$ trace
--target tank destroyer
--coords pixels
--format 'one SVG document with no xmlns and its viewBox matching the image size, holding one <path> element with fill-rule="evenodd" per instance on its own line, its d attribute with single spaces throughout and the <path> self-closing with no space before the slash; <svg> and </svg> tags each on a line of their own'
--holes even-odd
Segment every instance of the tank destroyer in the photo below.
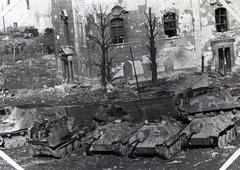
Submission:
<svg viewBox="0 0 240 170">
<path fill-rule="evenodd" d="M 30 148 L 33 155 L 34 156 L 44 155 L 53 156 L 57 158 L 61 158 L 65 157 L 66 154 L 70 154 L 71 153 L 75 150 L 79 149 L 81 145 L 81 141 L 84 136 L 87 132 L 87 129 L 82 130 L 78 130 L 78 128 L 73 126 L 74 122 L 74 118 L 65 116 L 56 119 L 50 120 L 43 119 L 35 122 L 33 126 L 28 130 L 29 135 L 28 142 L 30 144 Z"/>
<path fill-rule="evenodd" d="M 108 123 L 102 126 L 98 126 L 95 130 L 87 135 L 85 141 L 85 146 L 86 152 L 87 154 L 102 153 L 114 153 L 117 155 L 125 156 L 128 155 L 129 148 L 128 147 L 128 142 L 130 138 L 138 129 L 137 125 L 134 123 L 126 121 L 121 122 L 120 120 L 116 120 L 115 122 Z"/>
<path fill-rule="evenodd" d="M 188 140 L 188 146 L 217 146 L 220 148 L 222 148 L 235 139 L 235 137 L 240 131 L 239 129 L 240 125 L 240 104 L 237 98 L 232 96 L 229 90 L 224 90 L 209 88 L 199 88 L 194 90 L 190 89 L 177 95 L 174 101 L 175 107 L 179 114 L 179 117 L 183 120 L 187 120 L 187 126 L 182 130 L 181 134 L 184 134 Z"/>
<path fill-rule="evenodd" d="M 0 109 L 0 146 L 7 149 L 12 148 L 23 146 L 26 144 L 27 132 L 28 128 L 32 126 L 35 121 L 42 117 L 49 118 L 56 116 L 55 113 L 59 115 L 64 115 L 65 113 L 63 108 L 53 107 L 44 107 L 32 108 L 12 107 L 5 107 Z"/>
<path fill-rule="evenodd" d="M 192 121 L 195 118 L 210 116 L 215 116 L 221 113 L 229 111 L 237 112 L 240 111 L 240 104 L 237 100 L 237 98 L 233 97 L 228 90 L 221 90 L 212 88 L 204 87 L 205 88 L 191 89 L 185 90 L 185 91 L 176 95 L 173 102 L 174 106 L 178 113 L 180 118 L 186 120 Z"/>
<path fill-rule="evenodd" d="M 185 144 L 186 140 L 185 134 L 180 134 L 180 133 L 182 129 L 182 123 L 175 120 L 171 120 L 170 119 L 166 120 L 162 120 L 159 122 L 152 122 L 144 125 L 130 138 L 129 143 L 131 150 L 130 155 L 156 155 L 156 154 L 161 158 L 165 159 L 169 159 L 175 154 L 182 149 L 182 148 Z"/>
<path fill-rule="evenodd" d="M 227 145 L 232 141 L 235 139 L 236 135 L 240 132 L 239 129 L 240 122 L 239 118 L 240 118 L 239 114 L 232 115 L 232 113 L 223 113 L 216 116 L 210 117 L 199 118 L 195 118 L 180 134 L 185 135 L 188 140 L 188 145 L 191 146 L 216 146 L 220 148 L 222 148 Z"/>
<path fill-rule="evenodd" d="M 120 106 L 112 103 L 104 106 L 99 106 L 93 116 L 92 128 L 94 129 L 100 125 L 104 125 L 108 123 L 114 122 L 115 120 L 119 120 L 126 121 L 124 120 L 133 121 L 132 119 L 126 111 Z"/>
</svg>

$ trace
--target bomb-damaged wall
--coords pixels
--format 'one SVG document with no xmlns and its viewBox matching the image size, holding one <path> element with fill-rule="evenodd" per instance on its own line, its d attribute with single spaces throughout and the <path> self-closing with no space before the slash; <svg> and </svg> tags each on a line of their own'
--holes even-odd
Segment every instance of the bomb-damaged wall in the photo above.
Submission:
<svg viewBox="0 0 240 170">
<path fill-rule="evenodd" d="M 196 60 L 196 56 L 194 52 L 194 34 L 193 19 L 191 5 L 191 0 L 186 0 L 183 2 L 179 0 L 173 0 L 169 1 L 161 0 L 156 1 L 156 0 L 141 1 L 135 0 L 130 2 L 127 0 L 111 1 L 108 2 L 104 1 L 104 4 L 107 4 L 109 10 L 111 10 L 114 6 L 118 5 L 130 13 L 124 15 L 124 43 L 116 44 L 116 50 L 114 54 L 114 63 L 116 67 L 121 70 L 117 76 L 123 76 L 123 64 L 132 60 L 129 49 L 130 44 L 133 50 L 134 60 L 139 64 L 136 64 L 137 74 L 143 74 L 150 76 L 149 72 L 150 70 L 147 71 L 146 67 L 147 61 L 147 56 L 149 56 L 149 52 L 146 46 L 148 43 L 147 31 L 145 25 L 147 22 L 144 12 L 147 12 L 149 6 L 152 10 L 153 16 L 156 16 L 157 20 L 157 26 L 156 28 L 159 33 L 156 38 L 157 58 L 158 68 L 158 72 L 165 71 L 164 63 L 167 59 L 171 59 L 173 63 L 175 70 L 196 67 L 197 65 Z M 172 37 L 168 37 L 164 34 L 163 21 L 163 15 L 168 12 L 172 12 L 176 13 L 177 19 L 177 36 Z M 86 6 L 88 6 L 88 13 L 91 13 L 91 7 L 92 3 L 86 2 Z M 98 0 L 97 2 L 101 4 Z M 143 77 L 147 78 L 146 76 Z"/>
<path fill-rule="evenodd" d="M 78 67 L 76 64 L 78 60 L 77 56 L 77 52 L 74 47 L 75 39 L 74 24 L 72 8 L 72 0 L 58 0 L 56 1 L 51 1 L 52 11 L 52 19 L 53 27 L 55 50 L 57 69 L 57 77 L 61 80 L 63 80 L 63 74 L 62 70 L 65 68 L 62 68 L 62 63 L 58 53 L 63 46 L 71 46 L 74 48 L 72 48 L 74 53 L 73 64 L 73 73 L 75 76 L 78 72 Z M 67 26 L 61 18 L 61 14 L 64 9 L 66 11 L 67 18 Z"/>
<path fill-rule="evenodd" d="M 155 11 L 159 26 L 158 28 L 159 34 L 156 39 L 157 43 L 157 52 L 158 56 L 157 60 L 159 65 L 158 71 L 164 71 L 164 63 L 169 59 L 173 62 L 174 70 L 176 70 L 188 68 L 192 68 L 197 66 L 196 59 L 194 43 L 194 36 L 193 17 L 193 13 L 191 4 L 190 0 L 181 1 L 177 0 L 166 1 L 158 1 L 158 5 L 153 3 L 157 1 L 149 1 L 148 5 L 152 7 Z M 163 17 L 167 12 L 172 12 L 176 14 L 176 21 L 177 35 L 172 37 L 165 36 L 164 30 Z"/>
<path fill-rule="evenodd" d="M 200 39 L 200 45 L 195 48 L 202 49 L 202 53 L 204 56 L 205 66 L 210 62 L 213 57 L 213 64 L 211 68 L 214 69 L 218 69 L 219 67 L 219 60 L 218 49 L 222 45 L 227 46 L 231 46 L 231 42 L 230 42 L 226 45 L 225 41 L 227 41 L 227 39 L 231 39 L 234 41 L 233 46 L 231 59 L 232 61 L 232 70 L 239 66 L 240 66 L 240 57 L 238 57 L 238 53 L 237 52 L 240 47 L 240 39 L 239 35 L 240 31 L 240 23 L 231 15 L 229 11 L 227 11 L 227 21 L 228 31 L 222 32 L 217 32 L 216 29 L 215 14 L 215 10 L 224 7 L 216 0 L 206 0 L 208 1 L 199 0 L 199 4 L 200 24 L 200 31 L 198 32 Z M 239 14 L 240 12 L 240 1 L 236 0 L 228 0 L 228 4 L 235 12 Z M 218 42 L 218 47 L 216 43 L 214 48 L 211 46 L 211 42 L 216 42 L 214 41 Z M 201 55 L 199 52 L 197 55 Z M 197 59 L 200 60 L 200 58 Z M 200 63 L 200 61 L 197 62 Z"/>
</svg>

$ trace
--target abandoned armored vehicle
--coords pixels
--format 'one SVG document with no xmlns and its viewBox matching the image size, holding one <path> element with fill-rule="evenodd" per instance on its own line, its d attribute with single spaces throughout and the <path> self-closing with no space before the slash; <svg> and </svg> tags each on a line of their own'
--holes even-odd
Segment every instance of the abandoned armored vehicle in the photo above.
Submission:
<svg viewBox="0 0 240 170">
<path fill-rule="evenodd" d="M 57 158 L 61 158 L 65 157 L 66 154 L 70 154 L 71 153 L 75 150 L 79 149 L 81 145 L 81 140 L 87 132 L 87 129 L 80 130 L 79 131 L 77 127 L 74 127 L 74 118 L 65 116 L 64 117 L 60 117 L 55 119 L 42 119 L 35 122 L 34 124 L 28 131 L 29 136 L 28 141 L 33 156 L 44 155 L 53 156 Z"/>
<path fill-rule="evenodd" d="M 179 114 L 179 116 L 183 119 L 191 121 L 195 118 L 210 116 L 214 116 L 219 114 L 222 112 L 229 112 L 227 111 L 239 112 L 240 110 L 240 104 L 237 100 L 237 98 L 233 97 L 228 90 L 222 90 L 205 87 L 204 88 L 192 89 L 183 92 L 176 95 L 174 101 L 173 101 L 175 109 L 176 109 Z"/>
<path fill-rule="evenodd" d="M 121 106 L 114 104 L 109 104 L 105 106 L 102 106 L 98 107 L 96 111 L 93 116 L 92 128 L 93 130 L 100 125 L 104 125 L 108 123 L 113 122 L 116 120 L 118 120 L 125 121 L 125 120 L 129 121 L 133 121 L 132 119 L 127 112 Z"/>
<path fill-rule="evenodd" d="M 114 154 L 119 155 L 123 156 L 128 155 L 128 142 L 129 140 L 132 136 L 138 129 L 138 128 L 135 123 L 133 123 L 128 121 L 124 121 L 122 122 L 116 122 L 108 123 L 102 126 L 98 126 L 95 130 L 87 135 L 86 134 L 85 146 L 86 152 L 87 154 L 100 153 L 116 153 Z"/>
<path fill-rule="evenodd" d="M 188 141 L 188 145 L 191 147 L 192 146 L 216 146 L 220 148 L 222 148 L 227 145 L 232 141 L 235 139 L 236 135 L 240 132 L 239 127 L 240 127 L 239 112 L 234 115 L 230 112 L 226 113 L 223 113 L 216 116 L 210 117 L 199 118 L 195 118 L 186 128 L 182 130 L 181 134 L 186 136 Z"/>
<path fill-rule="evenodd" d="M 156 122 L 151 122 L 142 126 L 134 135 L 130 138 L 129 143 L 131 149 L 130 154 L 137 155 L 153 155 L 157 154 L 160 158 L 167 159 L 171 158 L 174 154 L 181 150 L 182 148 L 185 144 L 186 139 L 184 134 L 180 135 L 180 133 L 182 129 L 182 123 L 179 122 L 175 120 L 167 119 L 169 120 L 161 120 L 160 122 L 154 123 Z"/>
<path fill-rule="evenodd" d="M 0 109 L 0 145 L 1 147 L 9 149 L 10 148 L 14 148 L 20 146 L 24 146 L 26 143 L 27 133 L 27 129 L 33 125 L 33 122 L 37 120 L 42 117 L 49 118 L 53 117 L 52 113 L 57 113 L 58 115 L 65 114 L 64 110 L 62 108 L 52 107 L 27 108 L 15 107 L 5 107 Z"/>
</svg>

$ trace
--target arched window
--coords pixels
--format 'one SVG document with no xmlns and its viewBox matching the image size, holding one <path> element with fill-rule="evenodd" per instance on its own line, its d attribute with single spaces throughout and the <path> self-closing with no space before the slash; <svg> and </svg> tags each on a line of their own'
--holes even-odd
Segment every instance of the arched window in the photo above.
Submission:
<svg viewBox="0 0 240 170">
<path fill-rule="evenodd" d="M 174 13 L 168 13 L 166 14 L 165 14 L 163 18 L 164 20 L 164 27 L 165 35 L 168 35 L 168 37 L 172 37 L 177 35 L 176 24 L 176 14 Z"/>
<path fill-rule="evenodd" d="M 116 19 L 112 19 L 111 22 L 111 30 L 112 42 L 113 44 L 122 43 L 124 42 L 124 32 L 123 19 L 119 18 L 114 18 Z"/>
<path fill-rule="evenodd" d="M 225 8 L 219 8 L 215 10 L 215 16 L 216 26 L 216 30 L 217 32 L 221 32 L 228 31 L 227 22 L 227 12 Z"/>
</svg>

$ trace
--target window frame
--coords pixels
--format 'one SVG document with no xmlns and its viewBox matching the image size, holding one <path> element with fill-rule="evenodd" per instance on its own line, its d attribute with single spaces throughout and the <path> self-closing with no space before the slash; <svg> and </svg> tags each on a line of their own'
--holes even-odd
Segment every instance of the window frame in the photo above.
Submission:
<svg viewBox="0 0 240 170">
<path fill-rule="evenodd" d="M 124 37 L 125 39 L 124 32 L 124 19 L 122 18 L 113 18 L 110 23 L 111 36 L 112 40 L 112 44 L 117 44 L 124 43 Z M 113 24 L 116 20 L 116 22 L 113 26 Z"/>
<path fill-rule="evenodd" d="M 227 9 L 223 7 L 215 9 L 215 17 L 216 31 L 219 32 L 224 32 L 228 31 L 228 20 L 227 13 Z M 223 22 L 220 21 L 223 20 Z"/>
<path fill-rule="evenodd" d="M 163 17 L 164 33 L 166 35 L 169 37 L 172 37 L 177 36 L 177 14 L 173 12 L 168 12 L 164 14 Z M 170 19 L 165 18 L 169 15 L 172 15 L 173 13 L 173 18 L 168 18 Z"/>
</svg>

